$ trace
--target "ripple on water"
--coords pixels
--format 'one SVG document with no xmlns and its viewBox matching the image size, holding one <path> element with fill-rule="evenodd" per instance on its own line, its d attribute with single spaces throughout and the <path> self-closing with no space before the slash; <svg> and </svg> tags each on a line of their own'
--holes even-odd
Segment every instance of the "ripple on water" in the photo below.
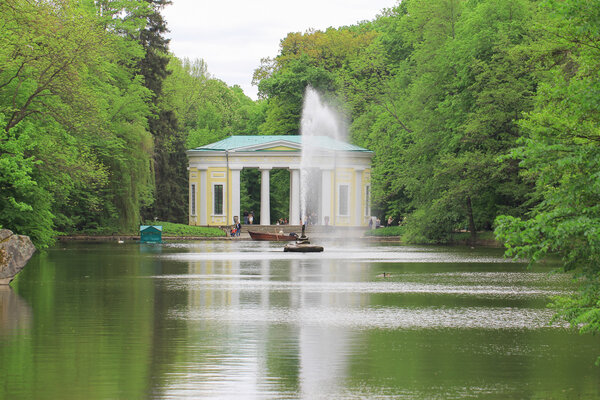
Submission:
<svg viewBox="0 0 600 400">
<path fill-rule="evenodd" d="M 259 276 L 254 277 L 225 275 L 162 275 L 153 277 L 154 279 L 167 279 L 167 287 L 173 290 L 201 291 L 206 290 L 228 291 L 273 292 L 300 291 L 304 293 L 348 293 L 357 294 L 412 293 L 439 295 L 451 295 L 489 297 L 500 297 L 508 299 L 540 297 L 548 297 L 567 294 L 567 290 L 558 289 L 556 285 L 546 286 L 508 285 L 504 284 L 465 284 L 413 282 L 334 282 L 300 281 L 295 282 L 260 280 Z M 219 277 L 223 279 L 214 279 Z"/>
<path fill-rule="evenodd" d="M 445 253 L 410 251 L 384 251 L 369 249 L 352 250 L 348 249 L 326 249 L 321 253 L 305 253 L 283 252 L 282 248 L 260 248 L 256 251 L 234 252 L 193 252 L 169 254 L 159 256 L 165 259 L 185 262 L 196 261 L 230 261 L 234 260 L 245 261 L 280 260 L 348 260 L 360 262 L 404 263 L 513 263 L 512 260 L 501 257 L 471 255 L 455 253 Z"/>
<path fill-rule="evenodd" d="M 221 307 L 193 308 L 181 311 L 172 311 L 170 317 L 176 319 L 211 322 L 222 324 L 289 324 L 301 326 L 338 327 L 358 329 L 496 329 L 540 329 L 549 327 L 553 312 L 547 309 L 538 309 L 503 307 L 494 308 L 484 307 L 440 308 L 359 308 L 353 309 L 329 307 L 305 307 L 296 309 L 271 307 L 265 308 L 244 306 L 235 308 L 231 307 Z M 562 325 L 551 325 L 555 327 L 566 327 Z"/>
</svg>

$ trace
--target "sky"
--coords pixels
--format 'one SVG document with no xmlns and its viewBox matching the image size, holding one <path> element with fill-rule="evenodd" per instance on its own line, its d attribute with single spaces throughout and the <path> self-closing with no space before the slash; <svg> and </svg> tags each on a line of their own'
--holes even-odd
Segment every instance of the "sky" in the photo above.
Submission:
<svg viewBox="0 0 600 400">
<path fill-rule="evenodd" d="M 392 7 L 397 4 L 397 0 L 203 0 L 172 0 L 172 4 L 165 7 L 162 13 L 170 31 L 166 36 L 171 39 L 170 46 L 171 51 L 177 58 L 203 59 L 207 64 L 210 75 L 225 82 L 230 86 L 239 85 L 249 97 L 256 99 L 258 89 L 251 85 L 253 72 L 260 64 L 261 57 L 274 57 L 278 54 L 280 41 L 290 32 L 304 32 L 309 29 L 325 30 L 329 27 L 337 27 L 354 24 L 360 21 L 373 20 L 383 9 Z"/>
</svg>

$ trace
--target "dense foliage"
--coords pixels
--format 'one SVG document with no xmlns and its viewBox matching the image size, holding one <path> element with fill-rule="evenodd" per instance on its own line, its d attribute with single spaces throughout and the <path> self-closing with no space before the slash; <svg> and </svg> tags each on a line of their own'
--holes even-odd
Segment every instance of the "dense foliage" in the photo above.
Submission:
<svg viewBox="0 0 600 400">
<path fill-rule="evenodd" d="M 141 57 L 143 52 L 136 42 L 121 33 L 135 34 L 146 10 L 143 4 L 131 2 L 129 12 L 140 17 L 129 20 L 115 18 L 120 10 L 105 9 L 95 10 L 89 5 L 69 1 L 49 2 L 35 2 L 8 0 L 0 3 L 0 19 L 3 25 L 0 46 L 0 220 L 3 225 L 20 233 L 29 234 L 37 244 L 45 245 L 51 242 L 55 227 L 62 229 L 77 229 L 110 224 L 121 228 L 138 222 L 140 207 L 152 201 L 152 184 L 148 159 L 152 152 L 152 141 L 146 129 L 147 100 L 151 95 L 130 63 Z"/>
<path fill-rule="evenodd" d="M 375 214 L 383 219 L 387 216 L 404 217 L 403 239 L 418 242 L 448 242 L 458 230 L 470 232 L 473 240 L 478 231 L 496 229 L 498 237 L 507 243 L 509 256 L 525 257 L 534 262 L 552 254 L 562 256 L 565 270 L 572 270 L 581 281 L 581 289 L 576 296 L 555 300 L 561 315 L 583 330 L 600 331 L 600 154 L 597 147 L 600 142 L 600 2 L 596 0 L 405 0 L 373 21 L 343 28 L 289 34 L 281 43 L 280 53 L 273 59 L 265 59 L 254 75 L 262 95 L 268 102 L 265 122 L 260 128 L 270 133 L 297 133 L 302 92 L 309 83 L 327 95 L 338 94 L 340 110 L 350 118 L 352 141 L 375 151 L 372 194 Z"/>
<path fill-rule="evenodd" d="M 524 216 L 503 216 L 498 219 L 497 235 L 507 244 L 509 254 L 516 257 L 525 257 L 535 262 L 549 255 L 562 256 L 564 270 L 573 272 L 580 282 L 580 289 L 574 296 L 556 299 L 555 306 L 563 317 L 583 331 L 600 331 L 600 91 L 600 5 L 598 1 L 571 0 L 566 1 L 549 1 L 545 4 L 549 17 L 549 35 L 546 41 L 540 42 L 539 62 L 549 66 L 547 75 L 539 87 L 534 108 L 520 123 L 523 134 L 520 144 L 511 154 L 512 158 L 520 159 L 526 177 L 535 183 L 536 206 Z"/>
<path fill-rule="evenodd" d="M 168 42 L 163 36 L 167 29 L 159 11 L 170 2 L 163 0 L 71 0 L 45 1 L 8 0 L 0 2 L 0 189 L 0 225 L 31 237 L 38 246 L 44 247 L 51 243 L 58 232 L 93 231 L 135 232 L 142 216 L 184 222 L 187 217 L 187 177 L 185 148 L 210 142 L 235 132 L 243 132 L 260 123 L 260 115 L 253 114 L 259 107 L 240 91 L 208 75 L 199 62 L 180 61 L 168 54 Z"/>
<path fill-rule="evenodd" d="M 448 242 L 457 231 L 478 232 L 494 229 L 507 246 L 509 255 L 537 261 L 552 253 L 562 256 L 565 270 L 575 271 L 582 284 L 577 296 L 555 301 L 563 316 L 585 330 L 600 330 L 600 162 L 600 1 L 594 0 L 404 0 L 371 21 L 345 27 L 290 33 L 281 42 L 278 56 L 264 59 L 253 75 L 261 99 L 252 102 L 239 87 L 230 87 L 210 75 L 203 60 L 180 60 L 168 53 L 167 24 L 159 13 L 169 0 L 3 0 L 0 7 L 0 225 L 31 236 L 38 246 L 50 245 L 57 232 L 92 231 L 133 231 L 143 218 L 183 222 L 187 219 L 187 178 L 185 150 L 238 134 L 298 134 L 303 95 L 308 84 L 317 89 L 349 120 L 351 141 L 375 151 L 372 175 L 373 212 L 380 217 L 403 218 L 402 234 L 405 241 Z M 289 177 L 285 170 L 272 172 L 272 218 L 287 218 Z M 241 209 L 259 214 L 260 172 L 243 170 Z"/>
<path fill-rule="evenodd" d="M 341 94 L 332 100 L 351 121 L 352 141 L 374 151 L 373 192 L 374 212 L 382 218 L 386 216 L 406 217 L 406 238 L 421 242 L 445 242 L 456 229 L 467 228 L 474 236 L 478 230 L 490 230 L 496 216 L 502 213 L 521 214 L 532 186 L 519 177 L 517 161 L 499 158 L 515 147 L 520 134 L 517 120 L 533 106 L 539 70 L 532 66 L 530 53 L 540 34 L 534 22 L 537 17 L 535 2 L 524 0 L 494 1 L 424 0 L 405 0 L 394 9 L 386 10 L 376 21 L 324 31 L 309 31 L 303 34 L 291 33 L 282 41 L 279 55 L 274 60 L 265 60 L 255 74 L 261 93 L 269 102 L 262 130 L 271 133 L 297 133 L 302 96 L 308 83 L 330 97 L 333 92 Z"/>
</svg>

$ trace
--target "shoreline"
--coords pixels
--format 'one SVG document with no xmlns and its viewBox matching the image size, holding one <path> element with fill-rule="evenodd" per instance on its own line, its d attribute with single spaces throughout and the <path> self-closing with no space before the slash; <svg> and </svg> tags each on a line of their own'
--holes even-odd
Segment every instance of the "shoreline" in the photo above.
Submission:
<svg viewBox="0 0 600 400">
<path fill-rule="evenodd" d="M 64 236 L 60 236 L 55 239 L 58 241 L 117 241 L 121 240 L 134 241 L 140 241 L 140 235 L 66 235 Z M 220 237 L 178 236 L 163 236 L 162 240 L 235 240 L 239 239 L 226 236 Z"/>
<path fill-rule="evenodd" d="M 140 242 L 140 235 L 66 235 L 57 237 L 57 242 L 68 241 L 121 241 Z M 163 242 L 168 241 L 206 241 L 213 240 L 226 241 L 230 240 L 235 241 L 247 241 L 252 240 L 248 234 L 238 237 L 225 236 L 221 237 L 191 236 L 162 236 Z M 473 243 L 467 240 L 459 240 L 441 244 L 427 244 L 409 243 L 413 245 L 427 245 L 450 246 L 465 246 L 498 247 L 503 247 L 502 243 L 498 241 L 490 239 L 480 239 Z M 392 243 L 400 243 L 409 244 L 402 242 L 402 237 L 396 236 L 364 236 L 356 239 L 364 240 L 369 242 Z M 314 238 L 318 239 L 320 235 L 315 235 Z"/>
</svg>

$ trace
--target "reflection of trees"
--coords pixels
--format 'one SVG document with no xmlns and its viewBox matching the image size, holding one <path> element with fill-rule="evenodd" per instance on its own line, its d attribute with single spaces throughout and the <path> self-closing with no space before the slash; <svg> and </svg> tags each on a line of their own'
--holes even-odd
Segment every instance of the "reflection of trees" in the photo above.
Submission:
<svg viewBox="0 0 600 400">
<path fill-rule="evenodd" d="M 28 331 L 31 325 L 32 314 L 31 309 L 27 303 L 7 285 L 0 285 L 0 338 L 23 333 Z"/>
<path fill-rule="evenodd" d="M 597 377 L 591 369 L 598 339 L 578 336 L 561 329 L 522 330 L 506 329 L 388 329 L 354 328 L 350 319 L 377 306 L 389 309 L 445 309 L 506 307 L 506 299 L 424 293 L 352 292 L 351 282 L 367 282 L 376 270 L 391 266 L 322 259 L 243 259 L 244 252 L 234 253 L 231 241 L 199 246 L 204 254 L 215 249 L 215 259 L 185 263 L 169 261 L 158 253 L 172 251 L 160 245 L 145 249 L 136 245 L 98 244 L 93 245 L 67 244 L 68 251 L 56 249 L 36 254 L 17 279 L 14 292 L 0 291 L 0 375 L 8 378 L 0 388 L 0 399 L 19 398 L 51 399 L 158 398 L 177 397 L 200 398 L 207 395 L 235 398 L 235 393 L 249 397 L 306 398 L 338 398 L 348 394 L 366 398 L 404 395 L 411 398 L 460 397 L 470 390 L 496 390 L 505 397 L 561 397 L 567 388 L 574 398 L 597 398 Z M 539 298 L 508 302 L 515 307 L 534 308 L 543 306 Z M 422 266 L 411 268 L 440 271 L 448 265 Z M 264 255 L 272 246 L 252 243 Z M 432 275 L 421 271 L 417 279 L 428 281 Z M 402 268 L 396 264 L 398 278 Z"/>
<path fill-rule="evenodd" d="M 12 398 L 11 393 L 19 393 L 24 398 L 49 399 L 69 399 L 144 398 L 155 391 L 154 387 L 167 370 L 178 352 L 178 337 L 184 328 L 178 321 L 171 321 L 167 317 L 170 308 L 185 301 L 187 294 L 184 290 L 164 296 L 164 287 L 139 271 L 145 271 L 148 275 L 163 268 L 161 259 L 152 254 L 140 254 L 138 245 L 96 244 L 92 245 L 72 244 L 67 246 L 69 250 L 56 249 L 34 256 L 19 278 L 15 290 L 30 303 L 34 318 L 29 330 L 14 338 L 10 346 L 0 347 L 0 375 L 14 377 L 10 385 L 0 385 L 0 398 Z"/>
</svg>

